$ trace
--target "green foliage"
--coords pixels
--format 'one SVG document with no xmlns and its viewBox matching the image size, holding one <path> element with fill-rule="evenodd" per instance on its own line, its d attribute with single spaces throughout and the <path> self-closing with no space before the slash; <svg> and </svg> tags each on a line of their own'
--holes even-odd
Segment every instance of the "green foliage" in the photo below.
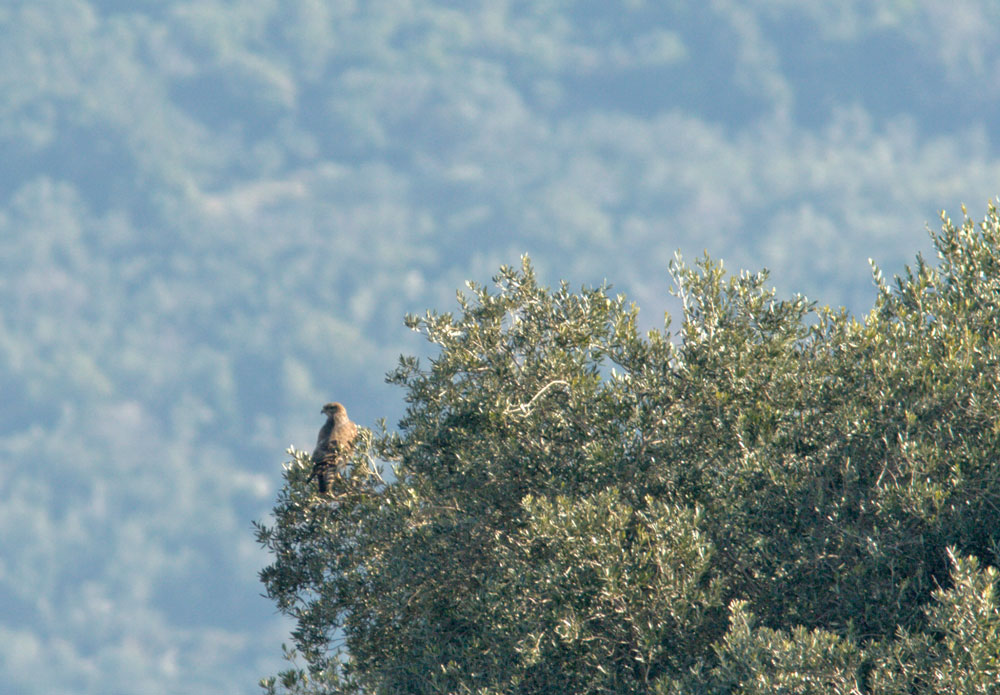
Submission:
<svg viewBox="0 0 1000 695">
<path fill-rule="evenodd" d="M 710 677 L 716 686 L 714 690 L 743 695 L 770 695 L 774 693 L 794 693 L 798 695 L 814 695 L 841 693 L 845 695 L 856 692 L 859 663 L 857 647 L 850 641 L 828 631 L 797 626 L 789 632 L 756 627 L 753 614 L 748 612 L 744 602 L 734 601 L 731 607 L 731 628 L 717 648 L 718 663 Z"/>
<path fill-rule="evenodd" d="M 511 544 L 516 555 L 504 563 L 513 600 L 501 616 L 505 630 L 519 636 L 516 684 L 521 692 L 544 692 L 562 686 L 567 692 L 644 692 L 665 672 L 676 673 L 693 665 L 693 656 L 707 648 L 720 617 L 721 585 L 711 575 L 713 549 L 702 527 L 705 523 L 703 509 L 687 509 L 646 498 L 642 509 L 632 508 L 614 487 L 594 495 L 576 499 L 559 496 L 553 502 L 527 497 L 523 504 L 529 518 Z"/>
<path fill-rule="evenodd" d="M 976 563 L 997 564 L 1000 527 L 1000 218 L 992 206 L 984 223 L 944 224 L 935 268 L 921 258 L 890 286 L 875 268 L 879 291 L 872 312 L 862 321 L 796 297 L 782 301 L 765 287 L 766 273 L 729 276 L 712 260 L 671 266 L 685 315 L 680 332 L 636 330 L 637 310 L 602 287 L 575 292 L 540 288 L 526 259 L 520 269 L 501 268 L 496 291 L 470 284 L 471 296 L 458 295 L 460 313 L 407 317 L 439 350 L 428 366 L 404 357 L 388 380 L 405 388 L 408 409 L 397 433 L 366 433 L 353 468 L 332 499 L 318 497 L 305 485 L 307 456 L 294 451 L 272 527 L 258 527 L 259 539 L 275 556 L 261 578 L 278 607 L 298 621 L 289 658 L 306 662 L 266 684 L 272 693 L 882 693 L 993 692 L 1000 651 L 994 569 Z M 392 461 L 395 475 L 385 484 L 374 463 Z"/>
<path fill-rule="evenodd" d="M 981 694 L 996 693 L 1000 683 L 1000 604 L 997 597 L 998 574 L 994 566 L 981 569 L 975 557 L 958 558 L 950 548 L 948 554 L 952 564 L 950 590 L 939 589 L 933 593 L 933 601 L 925 610 L 928 620 L 926 631 L 919 633 L 902 632 L 899 640 L 888 646 L 871 678 L 872 692 L 879 695 L 940 694 Z"/>
</svg>

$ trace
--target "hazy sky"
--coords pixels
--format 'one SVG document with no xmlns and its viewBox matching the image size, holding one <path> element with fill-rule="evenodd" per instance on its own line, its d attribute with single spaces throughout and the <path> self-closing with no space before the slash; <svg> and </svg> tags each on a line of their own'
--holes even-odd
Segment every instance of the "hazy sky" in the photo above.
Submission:
<svg viewBox="0 0 1000 695">
<path fill-rule="evenodd" d="M 0 682 L 10 695 L 255 693 L 257 678 L 277 670 L 289 626 L 260 595 L 257 571 L 268 561 L 254 543 L 249 521 L 266 517 L 278 485 L 285 447 L 312 448 L 323 402 L 341 399 L 360 424 L 401 415 L 401 394 L 382 383 L 400 353 L 422 353 L 425 346 L 402 326 L 403 313 L 454 309 L 454 291 L 530 254 L 545 283 L 596 284 L 606 279 L 640 305 L 647 327 L 672 308 L 667 262 L 678 249 L 689 259 L 707 251 L 732 270 L 770 268 L 776 287 L 864 314 L 874 295 L 867 258 L 891 275 L 929 246 L 925 226 L 937 228 L 940 209 L 959 219 L 962 202 L 978 220 L 1000 188 L 1000 5 L 993 0 L 507 1 L 331 0 L 0 0 Z"/>
</svg>

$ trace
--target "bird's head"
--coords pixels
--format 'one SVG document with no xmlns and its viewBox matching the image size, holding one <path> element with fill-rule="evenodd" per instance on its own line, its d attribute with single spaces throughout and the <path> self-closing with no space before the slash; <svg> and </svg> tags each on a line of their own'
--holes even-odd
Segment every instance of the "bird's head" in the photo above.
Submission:
<svg viewBox="0 0 1000 695">
<path fill-rule="evenodd" d="M 341 414 L 346 415 L 346 410 L 343 405 L 337 402 L 334 402 L 325 404 L 321 412 L 329 418 L 335 418 Z"/>
</svg>

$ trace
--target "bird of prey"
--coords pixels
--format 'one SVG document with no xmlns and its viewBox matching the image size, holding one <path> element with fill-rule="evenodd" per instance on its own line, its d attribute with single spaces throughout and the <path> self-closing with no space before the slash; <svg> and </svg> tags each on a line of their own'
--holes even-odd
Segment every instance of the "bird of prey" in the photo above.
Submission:
<svg viewBox="0 0 1000 695">
<path fill-rule="evenodd" d="M 319 432 L 316 447 L 312 455 L 313 469 L 310 478 L 317 478 L 319 491 L 322 495 L 329 490 L 332 477 L 343 463 L 350 452 L 357 434 L 357 426 L 349 420 L 346 410 L 341 403 L 327 403 L 321 411 L 328 419 Z"/>
</svg>

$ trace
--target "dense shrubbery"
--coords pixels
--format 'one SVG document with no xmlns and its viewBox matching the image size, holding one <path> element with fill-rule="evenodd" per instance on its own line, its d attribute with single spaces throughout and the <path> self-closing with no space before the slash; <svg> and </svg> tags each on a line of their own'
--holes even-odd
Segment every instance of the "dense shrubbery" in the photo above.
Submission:
<svg viewBox="0 0 1000 695">
<path fill-rule="evenodd" d="M 334 499 L 321 499 L 306 485 L 308 458 L 295 451 L 271 526 L 259 528 L 259 539 L 275 556 L 262 575 L 269 596 L 298 621 L 293 652 L 306 663 L 266 682 L 269 690 L 349 693 L 987 693 L 1000 683 L 1000 617 L 996 593 L 1000 530 L 1000 217 L 992 206 L 984 223 L 945 224 L 935 241 L 940 260 L 933 268 L 921 259 L 890 285 L 881 279 L 874 309 L 862 320 L 765 289 L 766 274 L 729 277 L 711 260 L 672 268 L 685 316 L 679 332 L 637 333 L 635 308 L 603 289 L 539 288 L 529 265 L 499 272 L 496 292 L 473 286 L 458 315 L 433 313 L 408 321 L 440 349 L 428 367 L 404 358 L 389 380 L 404 387 L 409 408 L 396 433 L 368 434 Z M 394 461 L 395 476 L 386 484 L 375 471 L 374 460 Z"/>
</svg>

